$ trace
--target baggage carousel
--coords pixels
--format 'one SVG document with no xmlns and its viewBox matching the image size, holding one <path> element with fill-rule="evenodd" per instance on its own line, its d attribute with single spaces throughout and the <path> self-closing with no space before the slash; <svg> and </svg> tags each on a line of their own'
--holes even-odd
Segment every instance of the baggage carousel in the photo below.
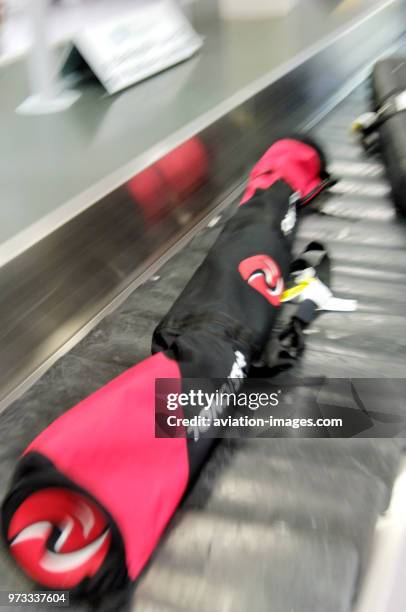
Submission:
<svg viewBox="0 0 406 612">
<path fill-rule="evenodd" d="M 100 610 L 134 610 L 142 612 L 292 612 L 401 612 L 403 603 L 387 599 L 388 607 L 366 607 L 368 575 L 376 550 L 376 528 L 391 502 L 393 487 L 403 469 L 406 447 L 402 439 L 359 438 L 355 439 L 299 439 L 221 440 L 170 526 L 128 602 L 106 601 Z M 338 295 L 358 300 L 358 310 L 353 313 L 325 313 L 316 320 L 307 336 L 306 352 L 297 370 L 304 376 L 379 378 L 404 378 L 406 303 L 406 223 L 396 215 L 380 157 L 367 157 L 348 132 L 352 119 L 369 108 L 368 84 L 358 74 L 322 111 L 302 122 L 302 128 L 316 136 L 327 149 L 331 170 L 341 179 L 325 202 L 302 218 L 294 250 L 316 238 L 327 244 L 333 265 L 333 288 Z M 239 180 L 211 210 L 200 208 L 201 217 L 192 234 L 185 233 L 172 249 L 124 296 L 122 301 L 0 415 L 3 444 L 0 452 L 0 486 L 3 493 L 19 454 L 37 433 L 65 410 L 150 353 L 151 332 L 196 269 L 237 204 L 241 189 Z M 32 588 L 2 550 L 0 560 L 1 589 L 26 591 Z M 267 136 L 260 124 L 261 148 Z M 71 610 L 86 610 L 85 606 L 71 604 Z M 245 169 L 245 158 L 239 170 Z"/>
<path fill-rule="evenodd" d="M 317 612 L 350 612 L 367 567 L 376 523 L 387 507 L 404 448 L 404 441 L 381 439 L 326 440 L 322 439 L 271 439 L 221 442 L 179 512 L 137 587 L 133 609 L 148 612 L 252 610 L 271 612 L 294 610 Z M 402 331 L 406 323 L 406 267 L 403 255 L 406 244 L 406 224 L 395 215 L 380 159 L 368 159 L 347 134 L 351 119 L 368 107 L 366 84 L 361 85 L 312 130 L 328 147 L 332 169 L 343 177 L 321 210 L 305 216 L 299 227 L 298 243 L 322 237 L 332 255 L 335 291 L 358 300 L 358 311 L 350 314 L 328 313 L 318 318 L 309 336 L 301 369 L 304 375 L 320 374 L 332 377 L 403 377 L 406 349 Z M 22 448 L 56 416 L 149 353 L 152 330 L 198 266 L 236 204 L 234 202 L 191 241 L 133 293 L 70 352 L 57 362 L 25 395 L 2 414 L 0 425 L 8 444 L 2 448 L 2 489 Z M 2 554 L 2 588 L 22 590 L 30 587 Z"/>
<path fill-rule="evenodd" d="M 340 2 L 301 1 L 286 17 L 244 23 L 222 22 L 206 8 L 216 4 L 213 0 L 197 3 L 193 22 L 199 33 L 205 36 L 205 45 L 195 58 L 110 98 L 94 80 L 83 86 L 81 99 L 65 113 L 39 117 L 20 116 L 14 111 L 29 93 L 24 61 L 0 64 L 0 122 L 2 163 L 0 167 L 3 200 L 0 228 L 0 317 L 3 322 L 0 344 L 0 410 L 26 389 L 145 277 L 154 273 L 152 268 L 179 247 L 181 239 L 198 230 L 199 224 L 213 210 L 233 199 L 250 167 L 273 138 L 302 127 L 321 112 L 369 64 L 397 43 L 405 30 L 406 4 L 403 0 L 378 0 L 344 4 L 352 10 L 339 10 Z M 182 155 L 188 162 L 189 178 L 181 177 L 177 170 Z M 170 173 L 170 181 L 162 183 L 162 176 Z M 193 155 L 202 161 L 193 166 Z M 161 176 L 145 176 L 144 171 Z"/>
</svg>

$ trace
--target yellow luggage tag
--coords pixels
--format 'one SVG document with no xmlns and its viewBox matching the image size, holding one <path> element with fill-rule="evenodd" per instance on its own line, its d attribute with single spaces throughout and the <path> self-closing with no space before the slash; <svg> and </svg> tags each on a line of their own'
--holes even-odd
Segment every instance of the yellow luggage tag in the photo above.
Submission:
<svg viewBox="0 0 406 612">
<path fill-rule="evenodd" d="M 314 277 L 310 277 L 300 281 L 292 286 L 287 288 L 281 295 L 281 302 L 287 302 L 292 300 L 299 296 L 309 285 L 317 279 Z"/>
</svg>

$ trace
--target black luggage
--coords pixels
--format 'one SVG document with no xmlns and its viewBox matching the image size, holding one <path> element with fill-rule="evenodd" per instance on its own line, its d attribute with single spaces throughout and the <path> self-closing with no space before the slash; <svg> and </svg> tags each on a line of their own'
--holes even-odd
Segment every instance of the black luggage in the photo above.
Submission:
<svg viewBox="0 0 406 612">
<path fill-rule="evenodd" d="M 374 67 L 372 75 L 372 102 L 374 114 L 372 122 L 368 128 L 360 131 L 369 132 L 369 137 L 378 136 L 377 143 L 384 160 L 392 189 L 393 197 L 396 207 L 401 214 L 406 215 L 406 57 L 391 57 L 377 62 Z"/>
</svg>

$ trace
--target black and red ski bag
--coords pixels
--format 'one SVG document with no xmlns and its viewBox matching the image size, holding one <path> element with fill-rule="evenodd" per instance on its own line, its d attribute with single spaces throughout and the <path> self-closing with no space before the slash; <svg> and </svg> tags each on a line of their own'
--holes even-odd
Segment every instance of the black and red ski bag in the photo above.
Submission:
<svg viewBox="0 0 406 612">
<path fill-rule="evenodd" d="M 240 378 L 246 375 L 253 360 L 260 355 L 268 339 L 278 311 L 291 260 L 291 244 L 298 208 L 308 202 L 330 183 L 323 156 L 314 144 L 292 138 L 276 141 L 253 169 L 241 204 L 222 232 L 200 267 L 154 333 L 152 356 L 131 368 L 65 413 L 33 440 L 21 457 L 2 509 L 3 538 L 14 560 L 36 583 L 54 589 L 68 589 L 78 596 L 99 596 L 135 580 L 143 569 L 190 482 L 207 455 L 213 439 L 190 440 L 185 437 L 156 437 L 155 385 L 156 379 L 170 379 L 175 391 L 183 390 L 183 381 L 192 378 Z"/>
</svg>

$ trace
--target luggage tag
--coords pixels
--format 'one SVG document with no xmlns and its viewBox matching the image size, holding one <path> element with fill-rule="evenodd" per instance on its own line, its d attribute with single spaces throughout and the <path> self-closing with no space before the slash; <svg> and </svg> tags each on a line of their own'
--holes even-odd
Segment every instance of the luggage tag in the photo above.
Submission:
<svg viewBox="0 0 406 612">
<path fill-rule="evenodd" d="M 352 299 L 344 299 L 335 297 L 330 287 L 331 278 L 330 261 L 326 248 L 320 242 L 312 241 L 305 249 L 297 259 L 292 263 L 291 270 L 291 279 L 281 297 L 281 303 L 292 301 L 298 303 L 302 303 L 309 300 L 315 304 L 318 311 L 354 312 L 357 308 L 357 301 Z"/>
<path fill-rule="evenodd" d="M 329 288 L 317 278 L 314 268 L 309 268 L 304 270 L 301 274 L 296 275 L 292 284 L 282 293 L 281 300 L 282 303 L 291 301 L 300 303 L 306 300 L 310 300 L 316 304 L 318 311 L 355 312 L 357 308 L 357 301 L 352 299 L 345 299 L 335 297 Z"/>
</svg>

